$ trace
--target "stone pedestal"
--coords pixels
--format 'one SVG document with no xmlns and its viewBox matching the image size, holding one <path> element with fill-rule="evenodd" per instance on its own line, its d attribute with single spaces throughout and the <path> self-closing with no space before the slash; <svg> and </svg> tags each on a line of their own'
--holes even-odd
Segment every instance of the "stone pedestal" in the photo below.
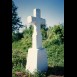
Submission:
<svg viewBox="0 0 77 77">
<path fill-rule="evenodd" d="M 47 59 L 46 50 L 43 48 L 36 49 L 32 48 L 31 47 L 28 51 L 27 59 L 26 70 L 27 70 L 32 73 L 39 71 L 42 72 L 43 71 L 47 71 L 48 66 Z"/>
</svg>

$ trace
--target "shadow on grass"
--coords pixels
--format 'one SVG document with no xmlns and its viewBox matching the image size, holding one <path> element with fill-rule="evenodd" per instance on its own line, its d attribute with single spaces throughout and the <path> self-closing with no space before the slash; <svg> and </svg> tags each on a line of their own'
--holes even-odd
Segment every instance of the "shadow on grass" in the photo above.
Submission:
<svg viewBox="0 0 77 77">
<path fill-rule="evenodd" d="M 53 75 L 60 76 L 64 76 L 64 67 L 56 66 L 52 67 L 48 67 L 48 70 L 46 75 L 48 76 Z"/>
</svg>

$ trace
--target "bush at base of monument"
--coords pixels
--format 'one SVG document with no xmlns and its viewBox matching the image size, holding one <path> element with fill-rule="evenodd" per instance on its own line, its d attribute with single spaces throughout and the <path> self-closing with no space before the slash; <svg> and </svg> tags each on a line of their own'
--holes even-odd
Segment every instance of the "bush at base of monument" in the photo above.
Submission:
<svg viewBox="0 0 77 77">
<path fill-rule="evenodd" d="M 27 69 L 26 72 L 26 73 L 28 77 L 46 77 L 46 72 L 42 72 L 42 73 L 39 71 L 35 72 L 37 71 L 35 69 L 34 73 L 30 73 Z"/>
</svg>

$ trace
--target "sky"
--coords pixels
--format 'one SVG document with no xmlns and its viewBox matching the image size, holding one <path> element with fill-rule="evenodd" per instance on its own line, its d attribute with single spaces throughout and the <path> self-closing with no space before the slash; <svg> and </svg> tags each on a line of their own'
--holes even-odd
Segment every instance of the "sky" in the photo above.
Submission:
<svg viewBox="0 0 77 77">
<path fill-rule="evenodd" d="M 53 26 L 60 23 L 64 23 L 64 0 L 13 0 L 16 6 L 18 7 L 17 12 L 19 17 L 21 17 L 22 24 L 25 25 L 27 24 L 27 17 L 29 16 L 33 16 L 33 9 L 38 8 L 41 10 L 41 18 L 47 19 L 46 20 L 47 27 L 48 26 Z"/>
</svg>

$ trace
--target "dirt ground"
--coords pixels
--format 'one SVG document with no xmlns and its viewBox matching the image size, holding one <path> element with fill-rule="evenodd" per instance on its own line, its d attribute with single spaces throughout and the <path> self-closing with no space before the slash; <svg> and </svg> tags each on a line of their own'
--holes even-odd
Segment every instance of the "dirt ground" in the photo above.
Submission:
<svg viewBox="0 0 77 77">
<path fill-rule="evenodd" d="M 48 67 L 48 70 L 46 74 L 46 77 L 64 77 L 64 67 L 54 66 L 56 67 Z M 17 72 L 15 73 L 19 75 L 15 77 L 29 77 L 21 72 Z"/>
<path fill-rule="evenodd" d="M 64 67 L 56 66 L 54 67 L 48 67 L 47 76 L 48 77 L 64 77 Z"/>
<path fill-rule="evenodd" d="M 65 76 L 61 76 L 52 75 L 48 76 L 46 77 L 63 77 Z"/>
</svg>

